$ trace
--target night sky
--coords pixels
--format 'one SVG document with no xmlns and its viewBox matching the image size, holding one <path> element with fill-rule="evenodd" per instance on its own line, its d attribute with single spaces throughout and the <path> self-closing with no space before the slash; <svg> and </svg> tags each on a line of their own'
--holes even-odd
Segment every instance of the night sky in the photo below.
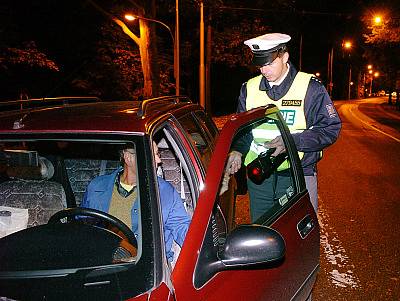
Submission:
<svg viewBox="0 0 400 301">
<path fill-rule="evenodd" d="M 2 0 L 0 6 L 0 37 L 2 41 L 2 47 L 22 47 L 24 41 L 35 41 L 37 47 L 62 66 L 63 74 L 55 78 L 47 78 L 46 75 L 33 78 L 24 78 L 24 74 L 12 74 L 16 90 L 16 81 L 25 82 L 34 81 L 39 85 L 39 81 L 47 81 L 48 85 L 57 85 L 64 78 L 84 67 L 88 60 L 93 59 L 90 51 L 99 36 L 99 30 L 105 21 L 104 17 L 84 1 L 46 0 L 16 1 Z M 326 78 L 328 53 L 333 46 L 336 50 L 337 59 L 341 60 L 341 42 L 347 38 L 353 39 L 355 45 L 361 45 L 363 28 L 360 19 L 361 15 L 366 12 L 373 1 L 363 1 L 359 0 L 347 1 L 303 0 L 305 1 L 281 1 L 291 4 L 290 10 L 283 5 L 268 6 L 266 1 L 223 1 L 226 7 L 234 7 L 264 9 L 265 11 L 237 11 L 227 9 L 219 14 L 219 22 L 223 22 L 227 14 L 238 14 L 242 17 L 250 20 L 255 17 L 263 16 L 266 23 L 271 26 L 273 31 L 279 31 L 289 33 L 292 37 L 289 47 L 292 62 L 299 68 L 300 41 L 302 37 L 302 70 L 313 73 L 320 72 L 322 81 Z M 227 98 L 236 98 L 240 87 L 240 83 L 246 81 L 250 73 L 242 68 L 232 68 L 224 66 L 213 66 L 213 80 L 218 79 L 218 84 L 213 83 L 213 87 L 226 86 L 219 91 L 214 91 L 214 97 L 222 95 Z M 192 36 L 198 32 L 198 11 L 195 7 L 193 16 L 188 19 L 185 12 L 181 11 L 181 37 Z M 173 22 L 175 11 L 158 13 L 157 18 Z M 3 86 L 3 91 L 0 95 L 0 99 L 9 99 L 14 93 L 11 89 Z M 190 96 L 197 99 L 196 80 L 194 75 L 191 85 L 192 89 L 188 89 Z M 225 83 L 221 78 L 225 72 L 231 72 L 230 81 Z M 362 61 L 361 48 L 356 46 L 354 51 L 359 53 L 357 60 Z M 182 9 L 191 4 L 196 7 L 195 0 L 182 5 Z M 99 1 L 99 3 L 123 3 L 124 1 Z M 198 67 L 198 58 L 193 58 L 193 65 Z M 182 65 L 182 68 L 193 68 L 193 66 Z M 4 71 L 11 72 L 3 69 L 3 80 L 5 76 Z M 181 45 L 186 42 L 182 40 Z"/>
</svg>

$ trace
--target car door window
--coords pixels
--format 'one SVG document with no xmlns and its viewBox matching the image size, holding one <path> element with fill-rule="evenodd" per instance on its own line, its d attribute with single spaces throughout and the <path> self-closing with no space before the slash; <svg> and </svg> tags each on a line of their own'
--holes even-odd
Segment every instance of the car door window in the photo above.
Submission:
<svg viewBox="0 0 400 301">
<path fill-rule="evenodd" d="M 197 123 L 193 116 L 190 114 L 188 114 L 178 119 L 183 128 L 188 135 L 190 141 L 195 148 L 199 152 L 201 160 L 205 169 L 208 167 L 211 156 L 212 150 L 212 146 L 208 140 L 206 135 L 201 127 Z"/>
<path fill-rule="evenodd" d="M 266 224 L 270 222 L 283 211 L 291 205 L 298 190 L 295 183 L 292 161 L 294 157 L 285 152 L 277 156 L 271 156 L 273 150 L 266 147 L 265 143 L 281 135 L 280 122 L 277 114 L 272 114 L 267 117 L 252 123 L 239 130 L 233 140 L 230 151 L 242 153 L 242 165 L 240 171 L 232 175 L 229 172 L 229 166 L 226 166 L 225 173 L 220 186 L 220 193 L 218 197 L 217 204 L 220 206 L 227 224 L 228 231 L 241 224 Z"/>
<path fill-rule="evenodd" d="M 174 134 L 173 126 L 172 128 L 169 123 L 165 123 L 158 129 L 155 132 L 152 139 L 157 143 L 161 163 L 157 170 L 157 174 L 172 185 L 180 195 L 186 211 L 190 217 L 192 217 L 198 194 L 195 183 L 196 179 L 192 176 L 193 172 L 191 172 L 192 167 L 185 158 L 188 157 L 187 156 L 182 148 L 182 143 Z"/>
<path fill-rule="evenodd" d="M 215 141 L 218 135 L 218 130 L 216 126 L 209 116 L 203 111 L 197 111 L 193 113 L 196 117 L 196 118 L 200 125 L 208 135 L 212 144 L 216 142 Z"/>
</svg>

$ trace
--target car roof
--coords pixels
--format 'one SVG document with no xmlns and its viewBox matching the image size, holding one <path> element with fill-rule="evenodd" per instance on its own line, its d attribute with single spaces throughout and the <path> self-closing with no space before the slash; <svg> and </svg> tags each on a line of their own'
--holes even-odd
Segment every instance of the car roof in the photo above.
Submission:
<svg viewBox="0 0 400 301">
<path fill-rule="evenodd" d="M 165 117 L 173 115 L 178 117 L 188 112 L 200 109 L 200 106 L 194 104 L 186 97 L 171 96 L 149 99 L 142 101 L 130 101 L 104 102 L 100 101 L 96 98 L 55 98 L 43 100 L 35 100 L 8 102 L 1 104 L 9 110 L 0 113 L 0 133 L 27 133 L 50 132 L 89 133 L 100 132 L 147 133 L 153 123 Z"/>
</svg>

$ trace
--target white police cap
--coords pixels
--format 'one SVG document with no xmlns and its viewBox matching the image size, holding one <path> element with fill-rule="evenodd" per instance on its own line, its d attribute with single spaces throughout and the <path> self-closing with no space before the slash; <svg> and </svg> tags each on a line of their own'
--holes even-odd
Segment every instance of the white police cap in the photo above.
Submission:
<svg viewBox="0 0 400 301">
<path fill-rule="evenodd" d="M 269 33 L 245 41 L 244 44 L 250 47 L 250 48 L 253 53 L 253 59 L 252 63 L 256 65 L 263 65 L 271 63 L 277 56 L 279 51 L 291 38 L 289 35 L 280 33 Z"/>
</svg>

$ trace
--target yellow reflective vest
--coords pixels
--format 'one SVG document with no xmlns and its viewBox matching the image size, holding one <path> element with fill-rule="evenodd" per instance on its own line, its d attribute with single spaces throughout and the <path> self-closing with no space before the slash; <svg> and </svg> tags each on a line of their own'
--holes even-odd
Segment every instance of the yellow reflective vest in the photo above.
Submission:
<svg viewBox="0 0 400 301">
<path fill-rule="evenodd" d="M 246 111 L 258 107 L 273 104 L 277 106 L 286 122 L 291 133 L 298 133 L 304 131 L 306 128 L 306 121 L 304 111 L 304 101 L 310 80 L 313 75 L 301 72 L 298 72 L 288 92 L 280 100 L 273 100 L 269 98 L 266 92 L 259 89 L 260 83 L 262 79 L 262 75 L 252 78 L 247 83 Z M 253 140 L 250 146 L 250 149 L 246 156 L 244 164 L 247 165 L 253 161 L 259 154 L 267 150 L 263 143 L 270 141 L 281 134 L 279 130 L 275 124 L 270 124 L 266 123 L 257 127 L 252 130 Z M 279 166 L 278 170 L 283 170 L 289 168 L 289 162 L 285 161 Z M 304 153 L 300 152 L 299 153 L 300 160 L 303 157 Z"/>
</svg>

